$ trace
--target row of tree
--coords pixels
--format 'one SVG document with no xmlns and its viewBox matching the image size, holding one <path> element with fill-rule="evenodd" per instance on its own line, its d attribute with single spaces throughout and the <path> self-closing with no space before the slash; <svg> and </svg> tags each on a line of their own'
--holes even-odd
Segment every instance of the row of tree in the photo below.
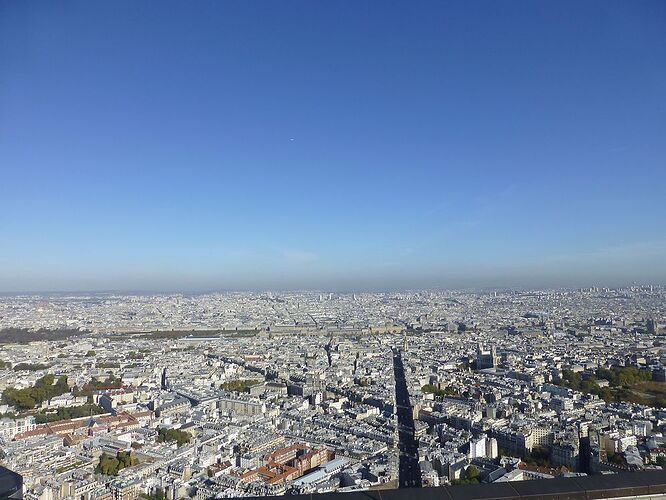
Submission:
<svg viewBox="0 0 666 500">
<path fill-rule="evenodd" d="M 185 444 L 189 443 L 191 437 L 189 433 L 175 429 L 159 428 L 158 431 L 158 442 L 176 442 L 179 448 Z"/>
<path fill-rule="evenodd" d="M 76 336 L 82 335 L 90 332 L 86 330 L 74 330 L 65 328 L 61 329 L 45 329 L 33 330 L 25 328 L 15 328 L 12 327 L 0 329 L 0 343 L 12 343 L 25 344 L 34 341 L 45 341 L 43 340 L 54 341 L 61 340 Z"/>
<path fill-rule="evenodd" d="M 89 402 L 92 401 L 92 396 L 94 391 L 98 390 L 120 388 L 122 387 L 122 379 L 111 374 L 109 376 L 104 380 L 100 380 L 95 377 L 93 377 L 82 389 L 74 388 L 74 396 L 89 396 Z"/>
<path fill-rule="evenodd" d="M 69 387 L 67 383 L 67 377 L 63 376 L 59 377 L 57 383 L 53 374 L 47 374 L 36 381 L 34 386 L 22 389 L 12 388 L 5 389 L 2 394 L 2 402 L 15 407 L 21 410 L 28 410 L 33 409 L 38 405 L 51 398 L 69 392 Z"/>
<path fill-rule="evenodd" d="M 4 390 L 1 398 L 2 402 L 21 411 L 32 410 L 54 397 L 70 392 L 66 376 L 62 376 L 57 379 L 51 374 L 46 374 L 35 382 L 34 386 L 21 389 L 11 387 Z M 87 415 L 92 411 L 95 415 L 104 411 L 96 405 L 85 405 L 78 407 L 59 409 L 56 414 L 36 415 L 37 423 L 78 417 Z M 121 387 L 121 379 L 110 375 L 104 382 L 94 378 L 82 389 L 74 389 L 74 396 L 88 396 L 91 404 L 93 391 L 105 388 Z"/>
<path fill-rule="evenodd" d="M 13 371 L 38 371 L 48 369 L 49 365 L 38 363 L 32 364 L 34 363 L 19 363 L 13 367 Z"/>
<path fill-rule="evenodd" d="M 431 384 L 427 384 L 421 387 L 422 393 L 430 393 L 441 397 L 449 395 L 455 395 L 456 393 L 452 388 L 448 386 L 443 389 L 440 389 L 436 386 Z"/>
<path fill-rule="evenodd" d="M 0 360 L 0 369 L 12 369 L 15 371 L 34 371 L 43 370 L 49 368 L 49 365 L 37 363 L 38 364 L 28 363 L 18 363 L 12 368 L 11 364 L 3 360 Z"/>
<path fill-rule="evenodd" d="M 105 410 L 96 404 L 87 404 L 83 405 L 70 407 L 58 408 L 56 412 L 48 413 L 40 413 L 35 415 L 35 422 L 38 424 L 52 422 L 69 419 L 79 418 L 91 415 L 95 415 L 105 413 Z"/>
<path fill-rule="evenodd" d="M 644 382 L 648 382 L 652 380 L 652 372 L 648 369 L 639 369 L 632 367 L 625 367 L 621 368 L 611 369 L 601 368 L 597 369 L 596 374 L 597 378 L 609 381 L 610 385 L 615 387 L 620 386 L 632 386 Z"/>
</svg>

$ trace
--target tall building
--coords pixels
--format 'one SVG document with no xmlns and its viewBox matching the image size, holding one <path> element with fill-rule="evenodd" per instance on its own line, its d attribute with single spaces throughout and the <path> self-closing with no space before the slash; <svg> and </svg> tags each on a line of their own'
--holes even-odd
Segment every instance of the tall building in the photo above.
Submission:
<svg viewBox="0 0 666 500">
<path fill-rule="evenodd" d="M 499 363 L 499 358 L 497 354 L 495 346 L 491 346 L 490 350 L 485 350 L 480 343 L 477 348 L 476 367 L 479 370 L 498 367 Z"/>
<path fill-rule="evenodd" d="M 469 455 L 469 459 L 478 458 L 488 458 L 493 459 L 498 456 L 498 443 L 496 439 L 485 436 L 482 436 L 475 440 L 471 440 L 469 444 L 470 448 Z"/>
<path fill-rule="evenodd" d="M 646 329 L 648 334 L 652 334 L 653 335 L 657 333 L 657 328 L 655 320 L 652 318 L 648 318 L 646 322 Z"/>
</svg>

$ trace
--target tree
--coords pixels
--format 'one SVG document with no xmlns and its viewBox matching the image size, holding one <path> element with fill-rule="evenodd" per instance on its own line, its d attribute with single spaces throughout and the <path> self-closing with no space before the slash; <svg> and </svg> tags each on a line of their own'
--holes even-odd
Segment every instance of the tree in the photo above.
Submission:
<svg viewBox="0 0 666 500">
<path fill-rule="evenodd" d="M 427 384 L 421 387 L 422 392 L 427 394 L 429 393 L 433 394 L 437 396 L 443 397 L 447 395 L 451 395 L 455 394 L 454 390 L 448 386 L 443 389 L 438 389 L 435 385 Z"/>
<path fill-rule="evenodd" d="M 124 468 L 129 467 L 137 463 L 137 459 L 131 456 L 131 452 L 119 451 L 117 454 L 117 459 L 119 462 L 119 467 L 120 469 Z"/>
<path fill-rule="evenodd" d="M 115 476 L 122 469 L 136 465 L 138 462 L 137 458 L 131 456 L 131 452 L 119 451 L 115 457 L 104 453 L 100 457 L 99 463 L 95 469 L 95 472 L 101 474 Z"/>
<path fill-rule="evenodd" d="M 88 357 L 92 357 L 96 356 L 96 351 L 94 350 L 89 350 L 86 354 L 85 356 Z"/>
<path fill-rule="evenodd" d="M 609 462 L 618 465 L 622 466 L 626 465 L 626 461 L 623 453 L 616 453 L 611 452 L 607 453 L 607 458 Z"/>
<path fill-rule="evenodd" d="M 582 382 L 581 375 L 568 369 L 564 369 L 562 373 L 562 380 L 561 384 L 574 390 L 580 390 Z"/>
<path fill-rule="evenodd" d="M 164 492 L 161 488 L 157 487 L 154 493 L 150 494 L 140 493 L 140 497 L 145 499 L 148 500 L 166 500 L 166 496 Z"/>
<path fill-rule="evenodd" d="M 69 387 L 67 377 L 67 376 L 62 375 L 64 376 L 59 377 L 58 381 L 56 383 L 56 390 L 59 391 L 63 391 L 60 393 L 64 394 L 64 393 L 69 391 Z"/>
<path fill-rule="evenodd" d="M 599 385 L 597 384 L 596 379 L 595 379 L 591 377 L 584 380 L 582 380 L 580 388 L 582 392 L 587 393 L 594 393 L 600 389 Z"/>
<path fill-rule="evenodd" d="M 52 386 L 54 383 L 55 379 L 53 375 L 51 374 L 46 374 L 35 382 L 35 388 L 40 387 L 45 387 Z"/>
<path fill-rule="evenodd" d="M 604 368 L 598 368 L 597 371 L 597 377 L 608 381 L 613 386 L 617 385 L 617 379 L 615 370 L 611 370 Z"/>
<path fill-rule="evenodd" d="M 3 392 L 2 401 L 10 406 L 14 406 L 22 410 L 33 409 L 36 405 L 35 399 L 24 389 L 7 388 Z"/>
<path fill-rule="evenodd" d="M 20 363 L 13 367 L 14 372 L 15 371 L 35 371 L 44 370 L 48 368 L 49 368 L 49 366 L 44 364 Z"/>
<path fill-rule="evenodd" d="M 80 406 L 67 407 L 63 408 L 58 408 L 55 413 L 39 413 L 35 415 L 35 420 L 37 424 L 52 422 L 68 419 L 84 417 L 93 414 L 95 415 L 105 413 L 104 409 L 96 404 L 92 404 L 88 403 Z"/>
<path fill-rule="evenodd" d="M 58 382 L 54 384 L 55 377 L 51 374 L 47 374 L 36 381 L 34 386 L 22 389 L 10 388 L 5 389 L 2 395 L 2 401 L 7 404 L 23 410 L 27 410 L 32 409 L 39 404 L 53 397 L 69 392 L 66 376 L 59 377 Z"/>
<path fill-rule="evenodd" d="M 469 465 L 466 470 L 466 479 L 471 480 L 476 479 L 477 481 L 480 474 L 480 472 L 477 467 L 473 465 Z"/>
<path fill-rule="evenodd" d="M 239 379 L 225 382 L 220 385 L 221 389 L 231 392 L 249 392 L 249 388 L 262 382 L 258 379 Z"/>
<path fill-rule="evenodd" d="M 94 472 L 100 473 L 106 475 L 117 475 L 119 470 L 118 466 L 119 464 L 117 459 L 105 453 L 103 453 L 100 458 L 99 462 Z"/>
<path fill-rule="evenodd" d="M 603 387 L 598 390 L 597 395 L 607 403 L 610 403 L 614 401 L 614 394 L 612 390 L 608 387 Z"/>
<path fill-rule="evenodd" d="M 158 428 L 158 442 L 176 442 L 178 447 L 180 447 L 185 444 L 189 443 L 191 436 L 186 432 L 175 429 Z"/>
</svg>

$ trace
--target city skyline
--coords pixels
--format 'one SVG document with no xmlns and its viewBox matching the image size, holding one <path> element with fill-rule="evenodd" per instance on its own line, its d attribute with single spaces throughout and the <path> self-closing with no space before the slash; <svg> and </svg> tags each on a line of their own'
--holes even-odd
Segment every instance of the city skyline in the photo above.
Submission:
<svg viewBox="0 0 666 500">
<path fill-rule="evenodd" d="M 666 75 L 665 4 L 656 0 L 636 3 L 595 1 L 586 3 L 482 2 L 474 5 L 434 2 L 417 4 L 204 2 L 197 5 L 134 3 L 57 5 L 47 2 L 0 3 L 0 57 L 4 68 L 0 96 L 1 233 L 0 242 L 0 291 L 184 291 L 278 289 L 370 290 L 419 288 L 623 286 L 633 282 L 666 284 L 665 194 L 666 178 Z"/>
</svg>

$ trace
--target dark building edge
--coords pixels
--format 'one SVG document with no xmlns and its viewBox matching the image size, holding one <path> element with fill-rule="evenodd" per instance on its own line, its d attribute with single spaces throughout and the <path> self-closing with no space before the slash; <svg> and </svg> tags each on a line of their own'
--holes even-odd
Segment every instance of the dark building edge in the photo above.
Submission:
<svg viewBox="0 0 666 500">
<path fill-rule="evenodd" d="M 437 487 L 431 488 L 408 488 L 385 490 L 370 490 L 346 493 L 320 493 L 277 497 L 287 500 L 452 500 L 516 500 L 520 499 L 587 500 L 635 496 L 666 494 L 666 471 L 654 471 L 632 472 L 552 479 Z M 249 497 L 253 500 L 265 499 L 268 497 Z"/>
<path fill-rule="evenodd" d="M 22 476 L 0 465 L 0 499 L 23 499 L 23 480 Z"/>
</svg>

